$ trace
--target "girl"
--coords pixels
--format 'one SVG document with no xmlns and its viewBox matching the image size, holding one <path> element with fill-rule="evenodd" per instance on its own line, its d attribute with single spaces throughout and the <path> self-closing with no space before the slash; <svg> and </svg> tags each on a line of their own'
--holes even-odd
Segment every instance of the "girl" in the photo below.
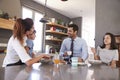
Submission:
<svg viewBox="0 0 120 80">
<path fill-rule="evenodd" d="M 110 33 L 106 33 L 103 39 L 103 44 L 100 48 L 100 46 L 97 47 L 97 54 L 94 48 L 91 49 L 94 54 L 94 59 L 96 60 L 100 60 L 104 63 L 108 64 L 112 67 L 116 67 L 116 62 L 118 59 L 118 49 L 117 49 L 114 35 Z"/>
</svg>

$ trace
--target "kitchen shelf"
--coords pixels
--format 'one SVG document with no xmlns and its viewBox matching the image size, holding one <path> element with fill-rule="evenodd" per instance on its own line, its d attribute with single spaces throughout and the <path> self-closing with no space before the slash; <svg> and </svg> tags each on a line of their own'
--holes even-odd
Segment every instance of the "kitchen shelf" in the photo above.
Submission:
<svg viewBox="0 0 120 80">
<path fill-rule="evenodd" d="M 0 28 L 4 29 L 13 30 L 13 28 L 15 21 L 11 20 L 7 20 L 7 19 L 0 18 Z"/>
<path fill-rule="evenodd" d="M 46 33 L 51 33 L 56 34 L 63 35 L 67 36 L 69 34 L 66 33 L 54 31 L 50 30 L 46 30 Z"/>
<path fill-rule="evenodd" d="M 54 27 L 67 29 L 67 25 L 66 27 L 62 25 L 54 23 L 48 23 L 46 24 L 50 26 L 48 27 Z"/>
<path fill-rule="evenodd" d="M 54 38 L 50 39 L 45 39 L 48 41 L 54 41 L 61 42 L 63 41 L 59 39 L 55 39 Z"/>
<path fill-rule="evenodd" d="M 47 45 L 48 47 L 48 45 L 53 48 L 56 49 L 57 52 L 59 52 L 61 44 L 64 38 L 66 38 L 68 36 L 67 31 L 67 27 L 64 26 L 59 24 L 53 23 L 47 23 L 46 26 L 46 37 L 49 37 L 45 39 L 45 45 Z M 46 50 L 48 50 L 47 48 Z"/>
</svg>

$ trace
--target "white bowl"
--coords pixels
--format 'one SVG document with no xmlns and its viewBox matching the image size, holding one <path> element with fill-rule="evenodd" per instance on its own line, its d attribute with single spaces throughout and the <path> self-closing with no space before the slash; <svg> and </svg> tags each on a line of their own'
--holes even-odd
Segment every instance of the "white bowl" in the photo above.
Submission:
<svg viewBox="0 0 120 80">
<path fill-rule="evenodd" d="M 82 62 L 78 62 L 78 65 L 85 66 L 83 65 L 88 65 L 86 63 Z"/>
</svg>

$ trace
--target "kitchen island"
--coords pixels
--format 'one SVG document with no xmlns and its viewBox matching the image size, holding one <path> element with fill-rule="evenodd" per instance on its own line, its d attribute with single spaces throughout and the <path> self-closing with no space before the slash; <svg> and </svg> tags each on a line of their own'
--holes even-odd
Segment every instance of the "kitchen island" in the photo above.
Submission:
<svg viewBox="0 0 120 80">
<path fill-rule="evenodd" d="M 4 68 L 0 68 L 0 80 L 120 80 L 120 68 L 112 68 L 109 66 L 101 64 L 102 65 L 89 65 L 91 64 L 76 66 L 72 66 L 69 64 L 61 64 L 58 66 L 57 66 L 53 64 L 42 64 L 39 66 L 35 66 L 37 67 L 33 66 L 36 68 L 30 67 L 25 66 L 27 65 L 15 66 L 11 66 Z"/>
</svg>

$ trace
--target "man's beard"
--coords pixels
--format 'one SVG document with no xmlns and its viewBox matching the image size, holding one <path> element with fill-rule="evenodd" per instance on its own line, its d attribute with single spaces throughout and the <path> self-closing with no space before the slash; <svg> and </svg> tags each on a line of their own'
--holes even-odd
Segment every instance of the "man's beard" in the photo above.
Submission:
<svg viewBox="0 0 120 80">
<path fill-rule="evenodd" d="M 72 38 L 74 36 L 68 35 L 68 37 Z"/>
</svg>

